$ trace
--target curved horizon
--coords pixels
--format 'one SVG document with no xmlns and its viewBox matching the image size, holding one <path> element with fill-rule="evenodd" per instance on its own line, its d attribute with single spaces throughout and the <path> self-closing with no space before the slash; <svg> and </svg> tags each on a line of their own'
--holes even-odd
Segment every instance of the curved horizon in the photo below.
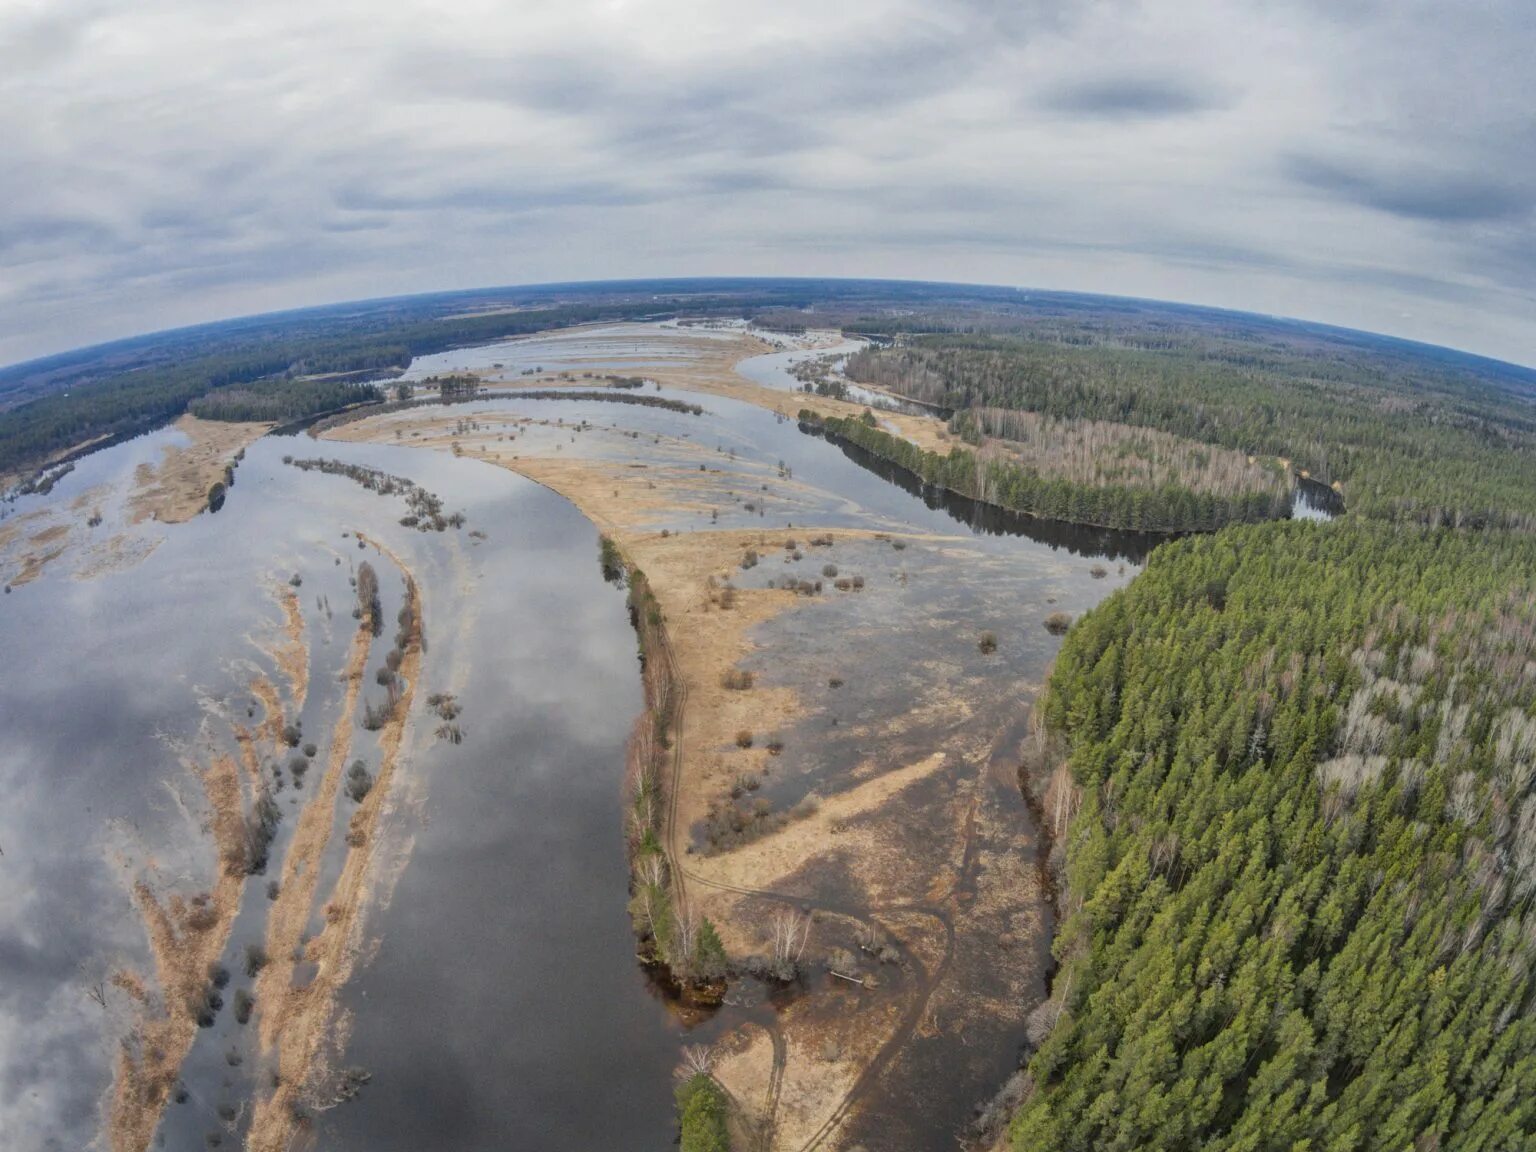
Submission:
<svg viewBox="0 0 1536 1152">
<path fill-rule="evenodd" d="M 0 364 L 0 378 L 44 367 L 51 361 L 65 360 L 159 338 L 213 331 L 228 325 L 283 319 L 347 308 L 501 293 L 555 292 L 597 288 L 613 290 L 629 286 L 680 285 L 855 284 L 920 286 L 1037 294 L 1048 297 L 1072 297 L 1090 301 L 1123 301 L 1142 305 L 1215 314 L 1317 330 L 1317 334 L 1338 337 L 1363 337 L 1421 351 L 1449 354 L 1474 362 L 1530 374 L 1536 385 L 1536 359 L 1528 363 L 1488 355 L 1471 349 L 1341 324 L 1317 318 L 1262 312 L 1194 301 L 1104 292 L 1086 292 L 1052 287 L 890 277 L 775 276 L 715 276 L 668 276 L 490 284 L 448 289 L 353 298 L 227 316 L 139 332 L 60 349 L 18 361 Z"/>
</svg>

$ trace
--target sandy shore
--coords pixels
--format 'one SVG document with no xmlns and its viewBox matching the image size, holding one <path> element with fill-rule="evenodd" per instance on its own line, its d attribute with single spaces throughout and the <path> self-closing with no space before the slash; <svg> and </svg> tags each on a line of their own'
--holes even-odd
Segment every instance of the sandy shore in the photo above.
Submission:
<svg viewBox="0 0 1536 1152">
<path fill-rule="evenodd" d="M 648 434 L 635 438 L 604 428 L 552 430 L 536 419 L 424 409 L 342 426 L 327 436 L 435 449 L 516 471 L 569 499 L 645 573 L 662 610 L 688 700 L 678 735 L 682 747 L 668 851 L 684 879 L 687 901 L 712 920 L 735 959 L 769 951 L 772 917 L 807 907 L 809 991 L 776 1013 L 772 1024 L 742 1023 L 718 1045 L 716 1070 L 755 1146 L 768 1149 L 836 1147 L 861 1137 L 861 1116 L 922 1089 L 931 1052 L 964 1060 L 970 1040 L 1018 1025 L 1043 992 L 1046 902 L 1031 869 L 1030 827 L 1009 771 L 1004 727 L 1026 710 L 1033 683 L 934 664 L 928 632 L 914 626 L 901 647 L 855 621 L 859 591 L 809 597 L 743 579 L 743 559 L 752 550 L 771 565 L 788 556 L 786 531 L 701 525 L 681 533 L 657 528 L 680 511 L 702 518 L 729 497 L 771 486 L 774 510 L 793 513 L 795 545 L 806 550 L 827 497 L 747 459 L 725 459 L 704 443 Z M 869 750 L 827 775 L 819 787 L 820 807 L 748 843 L 715 853 L 699 843 L 694 832 L 715 806 L 731 801 L 745 779 L 774 779 L 786 770 L 766 744 L 770 733 L 803 742 L 825 711 L 825 663 L 781 639 L 804 629 L 803 613 L 845 610 L 846 605 L 847 666 L 860 668 L 862 646 L 898 666 L 933 669 L 914 683 L 909 702 L 863 718 L 848 734 Z M 667 385 L 738 399 L 792 417 L 802 406 L 837 415 L 858 414 L 862 406 L 764 388 L 734 373 L 736 360 L 766 350 L 756 339 L 679 338 L 703 349 L 689 362 L 646 370 Z M 901 606 L 907 579 L 885 532 L 837 527 L 835 546 L 816 556 L 883 575 L 880 596 Z M 904 542 L 937 570 L 981 563 L 961 538 L 907 536 Z M 943 445 L 937 419 L 883 415 L 927 447 Z M 765 664 L 774 671 L 745 691 L 724 686 L 725 673 Z M 799 771 L 818 772 L 815 756 L 797 747 Z M 840 965 L 853 980 L 821 974 Z M 614 404 L 613 419 L 622 431 L 624 409 Z"/>
</svg>

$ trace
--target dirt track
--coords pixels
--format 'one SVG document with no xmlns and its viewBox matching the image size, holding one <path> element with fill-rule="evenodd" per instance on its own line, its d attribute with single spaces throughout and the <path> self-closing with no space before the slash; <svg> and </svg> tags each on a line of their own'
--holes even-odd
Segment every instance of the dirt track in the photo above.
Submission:
<svg viewBox="0 0 1536 1152">
<path fill-rule="evenodd" d="M 806 1150 L 863 1138 L 862 1124 L 898 1128 L 936 1066 L 951 1073 L 1018 1024 L 1043 993 L 1048 908 L 1033 876 L 1031 826 L 1009 771 L 1013 722 L 1024 710 L 1037 682 L 987 670 L 961 651 L 936 657 L 932 636 L 981 609 L 945 588 L 955 573 L 986 565 L 958 539 L 909 536 L 898 555 L 883 532 L 836 529 L 836 545 L 814 556 L 872 576 L 867 590 L 808 597 L 743 578 L 743 556 L 751 548 L 770 564 L 789 560 L 782 531 L 702 527 L 681 534 L 657 529 L 679 510 L 709 509 L 729 494 L 772 484 L 775 506 L 792 509 L 798 545 L 818 532 L 812 512 L 822 494 L 764 473 L 762 462 L 721 456 L 693 440 L 543 427 L 526 416 L 477 415 L 471 422 L 429 407 L 407 415 L 343 426 L 330 435 L 449 451 L 522 473 L 570 499 L 644 571 L 662 608 L 684 697 L 667 841 L 687 898 L 709 916 L 735 959 L 765 950 L 768 923 L 775 909 L 811 909 L 808 990 L 770 1014 L 745 1020 L 718 1045 L 716 1071 L 758 1148 Z M 811 787 L 821 808 L 748 842 L 713 852 L 697 836 L 709 813 L 750 777 L 789 794 Z M 652 370 L 666 384 L 732 397 L 791 415 L 801 404 L 846 416 L 859 406 L 761 388 L 730 371 L 737 357 L 762 351 L 756 341 L 707 341 L 707 355 L 684 367 Z M 856 724 L 828 731 L 827 672 L 852 677 L 871 663 L 927 671 L 867 699 Z M 793 638 L 809 627 L 846 640 L 836 665 Z M 747 692 L 724 688 L 721 677 L 744 666 L 767 670 Z M 894 636 L 864 620 L 868 612 L 906 613 L 912 621 Z M 988 1091 L 994 1074 L 972 1064 L 965 1091 Z M 901 417 L 914 424 L 914 437 L 939 443 L 935 421 Z M 763 745 L 765 733 L 782 734 L 790 749 L 780 758 Z M 735 734 L 751 731 L 751 747 L 739 747 Z M 852 956 L 854 971 L 828 975 Z"/>
</svg>

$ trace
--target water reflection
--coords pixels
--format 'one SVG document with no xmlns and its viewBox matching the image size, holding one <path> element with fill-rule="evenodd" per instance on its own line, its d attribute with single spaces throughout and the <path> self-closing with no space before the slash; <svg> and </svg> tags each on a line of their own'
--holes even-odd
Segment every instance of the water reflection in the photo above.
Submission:
<svg viewBox="0 0 1536 1152">
<path fill-rule="evenodd" d="M 910 471 L 839 437 L 825 437 L 822 430 L 802 423 L 800 430 L 810 435 L 826 438 L 853 462 L 921 500 L 930 509 L 942 511 L 972 531 L 984 535 L 1019 537 L 1076 555 L 1142 564 L 1155 546 L 1174 537 L 1168 535 L 1110 529 L 1040 518 L 986 503 L 925 483 Z"/>
</svg>

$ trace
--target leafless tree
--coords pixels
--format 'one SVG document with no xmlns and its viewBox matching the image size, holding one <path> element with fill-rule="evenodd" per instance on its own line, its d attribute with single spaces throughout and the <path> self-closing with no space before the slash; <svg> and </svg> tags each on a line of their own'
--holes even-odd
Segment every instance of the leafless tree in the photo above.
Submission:
<svg viewBox="0 0 1536 1152">
<path fill-rule="evenodd" d="M 703 1045 L 688 1045 L 682 1049 L 679 1064 L 674 1074 L 678 1080 L 684 1082 L 691 1080 L 696 1076 L 710 1074 L 713 1066 L 713 1053 L 710 1047 Z"/>
<path fill-rule="evenodd" d="M 791 909 L 782 908 L 774 913 L 771 923 L 774 965 L 776 969 L 791 976 L 796 970 L 809 938 L 810 920 L 808 916 L 803 916 Z"/>
</svg>

